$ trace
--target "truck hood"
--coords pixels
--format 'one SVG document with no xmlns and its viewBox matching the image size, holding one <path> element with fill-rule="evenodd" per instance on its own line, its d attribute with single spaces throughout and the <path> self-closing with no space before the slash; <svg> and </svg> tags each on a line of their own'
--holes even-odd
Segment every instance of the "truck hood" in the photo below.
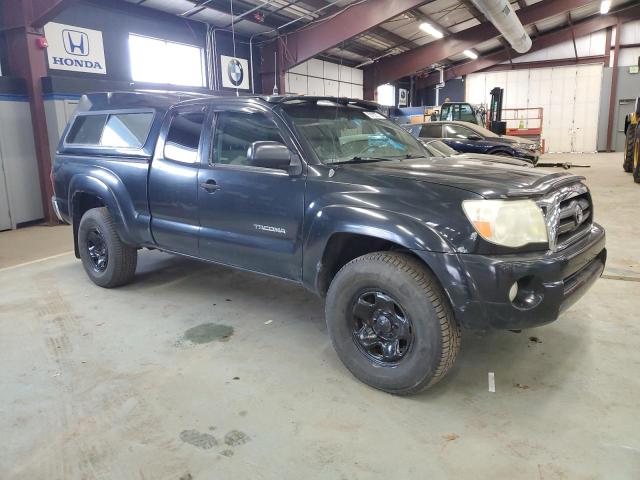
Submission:
<svg viewBox="0 0 640 480">
<path fill-rule="evenodd" d="M 508 165 L 515 166 L 531 168 L 533 167 L 532 163 L 526 161 L 515 157 L 509 157 L 500 155 L 496 155 L 473 153 L 461 153 L 455 156 L 459 159 L 473 159 L 481 161 Z"/>
<path fill-rule="evenodd" d="M 543 195 L 550 190 L 562 185 L 581 181 L 585 178 L 565 172 L 547 173 L 534 169 L 470 158 L 455 157 L 384 161 L 372 163 L 350 164 L 337 167 L 355 174 L 385 178 L 387 177 L 433 183 L 462 189 L 490 198 L 533 197 Z"/>
</svg>

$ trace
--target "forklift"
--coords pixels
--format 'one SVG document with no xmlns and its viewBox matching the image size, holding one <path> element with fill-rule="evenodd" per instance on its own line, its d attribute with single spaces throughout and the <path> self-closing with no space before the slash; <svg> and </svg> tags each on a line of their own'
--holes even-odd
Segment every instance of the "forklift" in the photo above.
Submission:
<svg viewBox="0 0 640 480">
<path fill-rule="evenodd" d="M 640 183 L 640 129 L 638 126 L 640 122 L 640 96 L 635 101 L 635 107 L 634 111 L 627 115 L 625 119 L 625 142 L 623 166 L 624 171 L 633 174 L 633 178 L 636 183 Z"/>
</svg>

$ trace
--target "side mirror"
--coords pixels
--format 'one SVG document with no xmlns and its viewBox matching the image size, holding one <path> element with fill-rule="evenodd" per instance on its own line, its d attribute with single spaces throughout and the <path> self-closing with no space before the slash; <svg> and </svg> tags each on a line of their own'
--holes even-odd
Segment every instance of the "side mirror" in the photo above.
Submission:
<svg viewBox="0 0 640 480">
<path fill-rule="evenodd" d="M 247 152 L 247 162 L 250 166 L 282 170 L 286 171 L 291 175 L 299 175 L 302 171 L 302 165 L 300 160 L 297 155 L 292 153 L 287 146 L 281 143 L 272 141 L 258 141 L 252 143 Z"/>
<path fill-rule="evenodd" d="M 467 137 L 467 139 L 473 141 L 477 141 L 481 140 L 481 137 L 477 135 L 471 135 Z"/>
</svg>

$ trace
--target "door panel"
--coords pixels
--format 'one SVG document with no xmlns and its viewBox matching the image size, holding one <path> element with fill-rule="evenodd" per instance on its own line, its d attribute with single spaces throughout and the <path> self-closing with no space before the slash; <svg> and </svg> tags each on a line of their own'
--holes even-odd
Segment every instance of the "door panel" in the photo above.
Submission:
<svg viewBox="0 0 640 480">
<path fill-rule="evenodd" d="M 201 226 L 199 248 L 201 257 L 227 264 L 289 279 L 297 280 L 301 279 L 301 266 L 302 258 L 301 235 L 304 199 L 304 177 L 292 177 L 286 171 L 248 166 L 246 160 L 247 147 L 254 141 L 279 141 L 291 146 L 290 141 L 282 138 L 273 117 L 263 112 L 242 112 L 224 111 L 217 116 L 216 131 L 212 147 L 214 164 L 200 168 L 198 184 L 215 182 L 217 188 L 213 190 L 198 189 Z"/>
<path fill-rule="evenodd" d="M 201 107 L 194 110 L 180 110 L 171 116 L 170 123 L 163 128 L 159 142 L 165 148 L 157 148 L 149 176 L 149 199 L 151 214 L 151 232 L 157 244 L 165 249 L 194 256 L 198 255 L 198 233 L 200 228 L 198 209 L 198 172 L 203 144 L 201 133 L 205 118 L 205 111 Z"/>
</svg>

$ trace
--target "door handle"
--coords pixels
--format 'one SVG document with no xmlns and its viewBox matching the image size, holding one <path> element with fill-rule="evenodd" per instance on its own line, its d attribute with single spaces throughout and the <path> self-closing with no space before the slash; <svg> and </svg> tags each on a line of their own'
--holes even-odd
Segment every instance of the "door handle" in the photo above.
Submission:
<svg viewBox="0 0 640 480">
<path fill-rule="evenodd" d="M 213 193 L 216 191 L 221 188 L 214 180 L 210 179 L 206 181 L 201 183 L 200 184 L 201 189 L 202 188 L 209 193 Z"/>
</svg>

